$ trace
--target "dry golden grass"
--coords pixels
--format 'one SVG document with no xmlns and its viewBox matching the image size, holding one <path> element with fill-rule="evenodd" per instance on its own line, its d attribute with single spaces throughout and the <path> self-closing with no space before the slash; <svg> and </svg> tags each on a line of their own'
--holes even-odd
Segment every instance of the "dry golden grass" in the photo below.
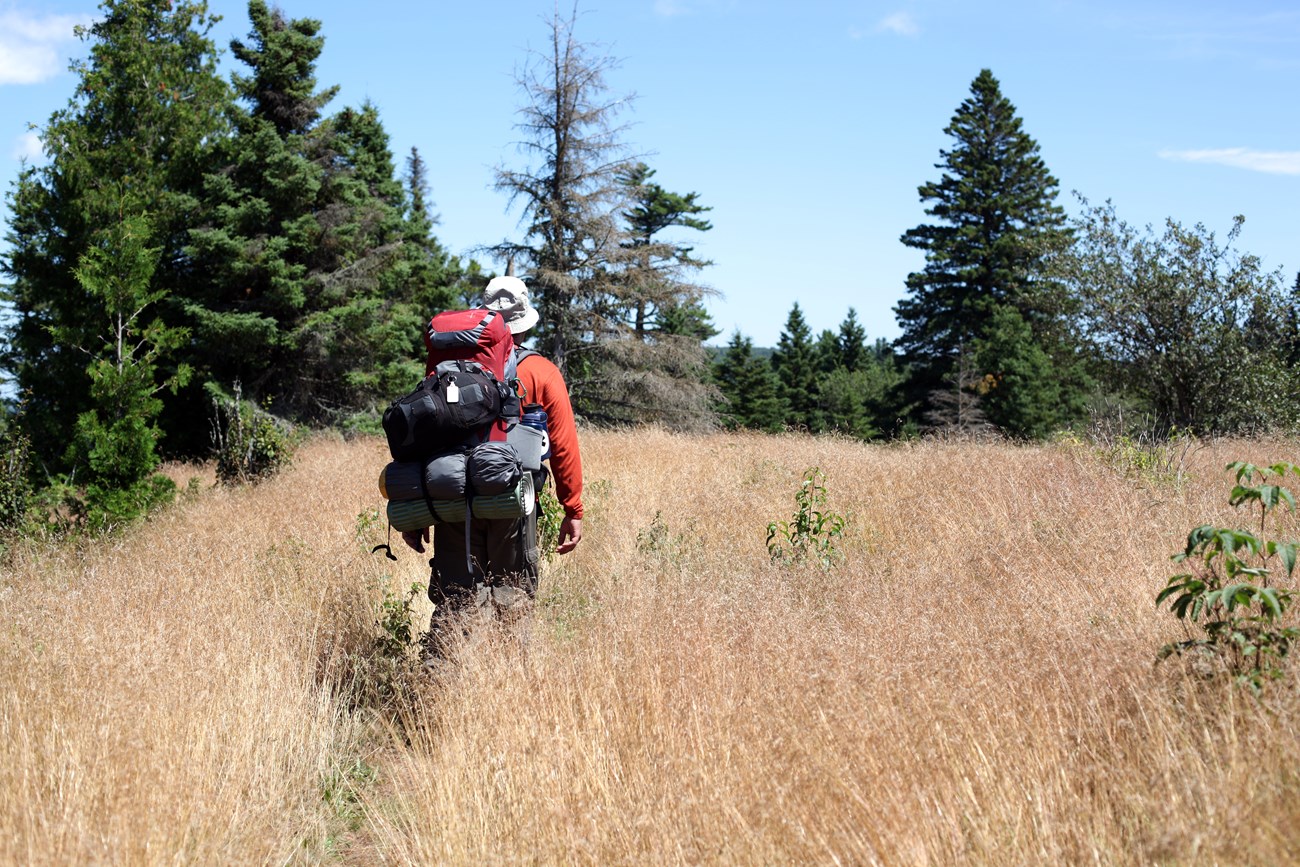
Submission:
<svg viewBox="0 0 1300 867">
<path fill-rule="evenodd" d="M 1289 685 L 1274 689 L 1264 710 L 1235 689 L 1205 684 L 1153 661 L 1156 647 L 1182 633 L 1152 602 L 1188 529 L 1206 520 L 1240 520 L 1226 505 L 1226 462 L 1293 456 L 1295 443 L 1220 442 L 1190 453 L 1184 483 L 1135 483 L 1079 447 L 944 443 L 872 447 L 844 441 L 721 435 L 685 438 L 653 431 L 584 434 L 589 513 L 583 545 L 545 572 L 537 611 L 511 629 L 482 627 L 441 676 L 416 675 L 417 695 L 395 707 L 400 721 L 354 708 L 350 680 L 370 671 L 349 661 L 365 649 L 383 579 L 394 593 L 424 576 L 423 559 L 403 550 L 396 565 L 365 553 L 381 531 L 355 535 L 355 516 L 376 504 L 382 443 L 318 441 L 305 449 L 292 473 L 251 491 L 206 490 L 116 541 L 19 554 L 0 590 L 6 636 L 0 647 L 0 858 L 9 863 L 429 863 L 1264 864 L 1300 859 L 1300 790 L 1289 760 L 1300 745 L 1300 705 Z M 790 517 L 801 471 L 816 464 L 825 472 L 833 509 L 851 515 L 843 565 L 832 572 L 771 566 L 763 542 L 768 521 Z M 359 804 L 335 796 L 349 779 Z"/>
</svg>

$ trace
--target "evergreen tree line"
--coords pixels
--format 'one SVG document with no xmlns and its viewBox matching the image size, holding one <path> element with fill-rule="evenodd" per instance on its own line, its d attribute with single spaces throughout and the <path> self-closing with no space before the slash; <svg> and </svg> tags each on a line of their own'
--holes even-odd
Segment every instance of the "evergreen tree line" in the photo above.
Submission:
<svg viewBox="0 0 1300 867">
<path fill-rule="evenodd" d="M 1222 242 L 1206 228 L 1168 221 L 1162 233 L 1125 224 L 1112 204 L 1080 203 L 1073 220 L 1057 202 L 1058 184 L 990 70 L 982 70 L 945 130 L 952 145 L 939 153 L 939 178 L 917 188 L 930 220 L 900 238 L 926 256 L 895 309 L 902 336 L 871 341 L 852 306 L 838 329 L 814 335 L 797 303 L 769 357 L 738 332 L 715 360 L 703 344 L 717 334 L 702 303 L 710 292 L 696 277 L 709 263 L 679 238 L 713 228 L 698 193 L 672 193 L 627 146 L 619 115 L 628 102 L 607 92 L 603 77 L 613 61 L 574 38 L 574 17 L 550 20 L 548 45 L 522 65 L 521 163 L 496 169 L 496 187 L 521 214 L 521 236 L 482 246 L 482 253 L 527 280 L 542 315 L 534 343 L 566 373 L 578 413 L 593 423 L 659 422 L 678 429 L 729 427 L 839 433 L 865 439 L 956 429 L 1038 438 L 1120 409 L 1163 426 L 1210 432 L 1296 425 L 1300 358 L 1299 292 L 1236 248 L 1240 218 Z M 11 188 L 3 302 L 11 309 L 0 360 L 22 392 L 22 453 L 38 484 L 74 490 L 90 514 L 130 517 L 171 494 L 155 470 L 162 455 L 201 456 L 211 447 L 214 402 L 242 394 L 281 417 L 313 424 L 375 428 L 379 409 L 421 376 L 420 333 L 430 314 L 470 303 L 491 274 L 448 253 L 435 236 L 428 163 L 416 147 L 397 165 L 378 110 L 368 103 L 327 113 L 339 88 L 318 83 L 315 68 L 325 44 L 321 23 L 249 0 L 249 34 L 228 46 L 240 69 L 222 79 L 206 5 L 198 0 L 104 0 L 71 101 L 42 130 L 47 162 L 24 169 Z"/>
<path fill-rule="evenodd" d="M 891 346 L 877 340 L 868 354 L 852 309 L 839 330 L 814 339 L 796 303 L 769 362 L 757 357 L 750 340 L 736 333 L 715 369 L 727 405 L 722 416 L 728 425 L 766 430 L 794 427 L 817 431 L 837 430 L 863 437 L 908 435 L 929 431 L 988 432 L 1032 439 L 1095 423 L 1122 424 L 1124 417 L 1148 430 L 1235 433 L 1296 428 L 1300 419 L 1300 275 L 1288 290 L 1280 272 L 1266 272 L 1258 259 L 1235 248 L 1244 219 L 1237 217 L 1223 240 L 1201 224 L 1189 227 L 1169 218 L 1161 231 L 1124 222 L 1111 201 L 1098 206 L 1079 195 L 1080 214 L 1071 219 L 1057 202 L 1058 184 L 991 71 L 982 69 L 945 130 L 953 144 L 940 152 L 940 178 L 917 189 L 931 221 L 905 232 L 900 241 L 925 253 L 925 265 L 906 279 L 906 296 L 894 307 L 902 334 Z"/>
<path fill-rule="evenodd" d="M 23 451 L 37 487 L 65 487 L 83 512 L 102 523 L 142 513 L 170 494 L 168 482 L 154 473 L 162 455 L 204 456 L 212 446 L 219 409 L 239 394 L 275 416 L 301 423 L 378 429 L 379 410 L 422 376 L 422 330 L 432 313 L 472 303 L 491 274 L 448 253 L 433 234 L 438 220 L 430 211 L 430 166 L 414 147 L 399 174 L 379 112 L 369 103 L 327 112 L 339 88 L 318 83 L 315 69 L 325 45 L 321 21 L 291 17 L 263 0 L 249 0 L 249 34 L 228 46 L 239 68 L 226 80 L 219 73 L 207 6 L 196 0 L 104 0 L 99 21 L 79 33 L 90 45 L 72 99 L 41 130 L 47 161 L 23 170 L 11 187 L 3 301 L 10 311 L 0 362 L 20 390 Z M 543 316 L 538 341 L 569 376 L 577 411 L 596 423 L 651 419 L 684 428 L 709 426 L 716 398 L 703 341 L 715 335 L 692 275 L 706 264 L 685 244 L 663 240 L 665 229 L 711 229 L 696 193 L 676 194 L 657 184 L 654 169 L 627 153 L 616 118 L 624 102 L 608 96 L 600 75 L 609 62 L 573 38 L 572 19 L 551 20 L 552 50 L 532 58 L 519 81 L 530 96 L 521 125 L 528 164 L 498 169 L 498 187 L 523 209 L 523 238 L 482 249 L 528 279 Z"/>
</svg>

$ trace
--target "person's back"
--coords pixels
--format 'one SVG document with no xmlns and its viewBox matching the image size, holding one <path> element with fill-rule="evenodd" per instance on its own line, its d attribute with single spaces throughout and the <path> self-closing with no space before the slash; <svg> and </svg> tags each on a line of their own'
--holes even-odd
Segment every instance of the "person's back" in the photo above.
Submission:
<svg viewBox="0 0 1300 867">
<path fill-rule="evenodd" d="M 479 603 L 502 588 L 518 588 L 534 596 L 538 574 L 537 508 L 523 518 L 475 519 L 461 523 L 434 524 L 429 596 L 436 606 L 429 630 L 435 646 L 441 643 L 441 633 L 449 631 L 449 619 L 464 609 Z M 564 554 L 574 549 L 582 537 L 582 468 L 574 417 L 567 387 L 559 370 L 552 362 L 534 352 L 519 360 L 516 372 L 525 402 L 540 404 L 547 413 L 551 450 L 550 466 L 555 480 L 557 497 L 565 511 L 556 552 Z M 527 288 L 517 277 L 495 277 L 485 289 L 483 307 L 501 313 L 516 341 L 538 323 L 538 313 L 529 302 Z M 405 543 L 418 552 L 423 552 L 430 530 L 401 533 Z"/>
</svg>

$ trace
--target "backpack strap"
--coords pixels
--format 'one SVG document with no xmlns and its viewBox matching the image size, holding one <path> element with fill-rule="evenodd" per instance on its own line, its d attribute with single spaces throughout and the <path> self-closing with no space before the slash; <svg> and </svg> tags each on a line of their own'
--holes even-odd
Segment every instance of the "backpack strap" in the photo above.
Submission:
<svg viewBox="0 0 1300 867">
<path fill-rule="evenodd" d="M 514 393 L 518 394 L 519 383 L 517 373 L 518 364 L 528 358 L 541 355 L 537 350 L 515 347 L 512 351 L 506 367 L 507 382 Z M 521 406 L 528 401 L 526 390 L 520 401 Z"/>
</svg>

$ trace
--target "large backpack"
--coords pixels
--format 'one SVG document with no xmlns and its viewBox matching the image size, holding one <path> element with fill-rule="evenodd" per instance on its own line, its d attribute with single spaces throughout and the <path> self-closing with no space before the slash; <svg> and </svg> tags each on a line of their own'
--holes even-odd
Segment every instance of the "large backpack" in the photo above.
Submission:
<svg viewBox="0 0 1300 867">
<path fill-rule="evenodd" d="M 488 439 L 502 442 L 509 427 L 518 419 L 520 410 L 516 391 L 517 379 L 514 337 L 500 312 L 476 308 L 435 314 L 423 336 L 427 349 L 426 376 L 431 375 L 442 365 L 452 362 L 465 362 L 479 365 L 495 378 L 502 401 L 498 423 L 493 425 Z"/>
<path fill-rule="evenodd" d="M 488 441 L 505 442 L 509 430 L 519 418 L 513 338 L 500 313 L 479 309 L 442 312 L 432 318 L 424 337 L 428 353 L 425 379 L 413 392 L 396 400 L 384 413 L 382 422 L 394 460 L 401 462 L 420 461 L 438 453 Z"/>
</svg>

